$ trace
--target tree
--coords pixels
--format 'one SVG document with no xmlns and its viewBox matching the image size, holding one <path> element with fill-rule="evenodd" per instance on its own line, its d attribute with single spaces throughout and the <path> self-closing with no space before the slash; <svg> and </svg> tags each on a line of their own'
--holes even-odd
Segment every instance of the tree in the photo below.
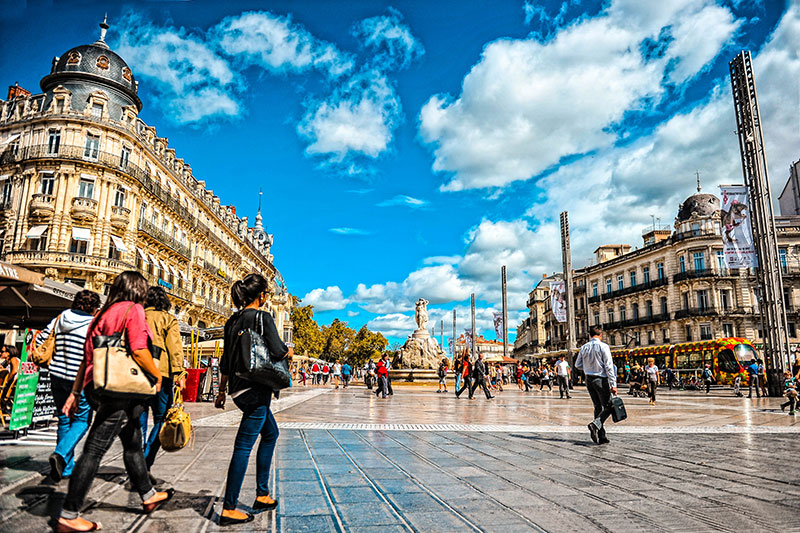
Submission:
<svg viewBox="0 0 800 533">
<path fill-rule="evenodd" d="M 356 333 L 352 328 L 348 327 L 347 323 L 342 321 L 337 318 L 328 326 L 322 326 L 322 335 L 324 342 L 322 352 L 322 358 L 331 361 L 338 359 L 343 360 L 347 358 L 350 347 Z"/>
<path fill-rule="evenodd" d="M 371 332 L 365 324 L 355 336 L 350 347 L 348 360 L 354 365 L 359 366 L 365 364 L 367 360 L 379 356 L 387 346 L 388 342 L 386 338 L 379 332 Z"/>
<path fill-rule="evenodd" d="M 321 331 L 314 318 L 313 310 L 313 306 L 294 306 L 291 312 L 291 318 L 293 325 L 293 340 L 295 344 L 294 353 L 300 355 L 306 354 L 311 357 L 319 358 L 322 353 L 324 339 Z"/>
</svg>

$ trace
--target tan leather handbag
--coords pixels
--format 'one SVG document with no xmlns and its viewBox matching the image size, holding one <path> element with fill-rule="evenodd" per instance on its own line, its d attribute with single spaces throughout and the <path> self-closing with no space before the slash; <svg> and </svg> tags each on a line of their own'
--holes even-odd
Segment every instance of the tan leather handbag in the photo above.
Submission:
<svg viewBox="0 0 800 533">
<path fill-rule="evenodd" d="M 48 365 L 52 359 L 54 352 L 56 331 L 58 323 L 61 317 L 60 313 L 55 321 L 52 329 L 49 334 L 47 339 L 40 346 L 33 349 L 30 354 L 30 360 L 37 365 L 42 366 Z"/>
<path fill-rule="evenodd" d="M 151 376 L 140 367 L 124 345 L 123 338 L 123 331 L 118 331 L 113 334 L 105 336 L 99 335 L 93 337 L 93 371 L 94 393 L 102 397 L 126 399 L 147 398 L 156 395 L 157 378 Z M 130 310 L 134 304 L 132 304 L 123 316 L 122 323 Z"/>
<path fill-rule="evenodd" d="M 192 437 L 192 428 L 190 414 L 184 411 L 181 391 L 175 384 L 174 404 L 166 413 L 162 427 L 159 433 L 159 438 L 162 448 L 168 452 L 177 451 L 185 447 L 190 441 Z M 179 382 L 182 376 L 187 375 L 184 371 L 173 383 Z"/>
</svg>

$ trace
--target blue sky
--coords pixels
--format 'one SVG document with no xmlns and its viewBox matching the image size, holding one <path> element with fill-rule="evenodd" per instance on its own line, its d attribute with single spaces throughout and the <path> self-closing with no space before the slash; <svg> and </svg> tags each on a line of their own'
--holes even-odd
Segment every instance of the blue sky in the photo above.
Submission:
<svg viewBox="0 0 800 533">
<path fill-rule="evenodd" d="M 107 41 L 132 67 L 144 105 L 141 117 L 159 131 L 217 195 L 253 220 L 259 188 L 264 190 L 264 221 L 274 240 L 275 262 L 293 293 L 313 304 L 322 323 L 339 316 L 356 328 L 365 323 L 398 341 L 413 331 L 413 301 L 425 296 L 436 324 L 456 307 L 465 326 L 470 292 L 477 294 L 479 328 L 492 339 L 491 315 L 500 309 L 500 265 L 508 265 L 510 333 L 524 314 L 527 293 L 544 274 L 560 270 L 558 212 L 570 211 L 575 266 L 587 265 L 596 246 L 613 241 L 641 245 L 641 231 L 654 216 L 671 225 L 680 202 L 694 191 L 695 171 L 700 171 L 705 191 L 742 180 L 729 86 L 727 62 L 742 48 L 753 51 L 774 194 L 780 193 L 791 162 L 799 158 L 800 7 L 797 2 L 686 0 L 647 3 L 634 0 L 543 2 L 526 1 L 420 2 L 50 2 L 5 3 L 0 22 L 4 44 L 0 62 L 5 81 L 35 91 L 53 56 L 98 37 L 97 24 L 107 10 L 111 27 Z"/>
</svg>

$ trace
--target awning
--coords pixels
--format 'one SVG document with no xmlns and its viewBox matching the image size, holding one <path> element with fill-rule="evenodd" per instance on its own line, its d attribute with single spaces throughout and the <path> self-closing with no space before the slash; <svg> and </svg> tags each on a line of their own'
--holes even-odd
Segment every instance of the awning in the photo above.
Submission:
<svg viewBox="0 0 800 533">
<path fill-rule="evenodd" d="M 116 249 L 120 251 L 121 252 L 127 252 L 128 250 L 123 241 L 120 237 L 113 235 L 111 235 L 111 239 Z"/>
<path fill-rule="evenodd" d="M 141 258 L 143 262 L 147 263 L 149 262 L 148 259 L 147 255 L 139 248 L 136 248 L 137 252 Z"/>
<path fill-rule="evenodd" d="M 168 266 L 166 262 L 163 260 L 159 259 L 159 263 L 164 271 L 166 272 L 168 270 Z"/>
<path fill-rule="evenodd" d="M 157 258 L 152 254 L 149 254 L 150 260 L 154 267 L 157 267 L 159 263 Z"/>
<path fill-rule="evenodd" d="M 80 241 L 89 241 L 91 234 L 90 228 L 84 228 L 72 227 L 72 239 Z"/>
<path fill-rule="evenodd" d="M 38 225 L 30 228 L 30 229 L 26 235 L 26 239 L 39 239 L 48 228 L 48 225 Z"/>
<path fill-rule="evenodd" d="M 79 285 L 68 283 L 61 283 L 48 279 L 44 279 L 41 285 L 30 283 L 20 286 L 6 285 L 0 278 L 0 327 L 28 326 L 36 328 L 43 328 L 56 316 L 66 308 L 69 308 L 76 293 L 83 289 Z M 101 302 L 105 302 L 105 296 L 101 295 Z"/>
<path fill-rule="evenodd" d="M 170 272 L 174 275 L 172 276 L 178 277 L 179 275 L 177 271 L 172 265 L 168 265 Z"/>
<path fill-rule="evenodd" d="M 44 278 L 42 275 L 16 265 L 0 262 L 0 287 L 7 285 L 24 284 L 28 283 L 42 285 Z"/>
<path fill-rule="evenodd" d="M 20 138 L 20 134 L 14 134 L 0 144 L 0 148 L 4 148 L 5 147 L 16 140 Z"/>
<path fill-rule="evenodd" d="M 183 279 L 184 281 L 188 281 L 188 276 L 182 271 L 178 271 L 178 273 L 179 277 Z"/>
</svg>

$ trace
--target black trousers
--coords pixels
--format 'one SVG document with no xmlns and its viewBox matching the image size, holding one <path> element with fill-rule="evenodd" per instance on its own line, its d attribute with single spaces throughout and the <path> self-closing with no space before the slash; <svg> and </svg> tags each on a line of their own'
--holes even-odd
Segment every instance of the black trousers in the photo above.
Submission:
<svg viewBox="0 0 800 533">
<path fill-rule="evenodd" d="M 566 395 L 567 398 L 570 398 L 568 380 L 568 376 L 563 376 L 559 375 L 557 377 L 559 388 L 560 397 L 562 398 Z"/>
<path fill-rule="evenodd" d="M 483 390 L 487 399 L 491 399 L 491 394 L 487 386 L 485 377 L 478 378 L 474 378 L 472 385 L 469 392 L 469 398 L 472 398 L 476 389 L 480 386 Z"/>
<path fill-rule="evenodd" d="M 462 384 L 461 388 L 456 391 L 456 397 L 460 397 L 460 396 L 465 390 L 470 391 L 471 389 L 472 384 L 472 380 L 471 376 L 467 376 L 467 377 L 462 378 Z M 471 398 L 471 393 L 470 396 Z"/>
<path fill-rule="evenodd" d="M 586 380 L 587 388 L 593 403 L 594 409 L 594 418 L 597 419 L 599 418 L 603 425 L 599 432 L 599 436 L 602 438 L 606 436 L 605 427 L 605 422 L 612 412 L 611 404 L 611 393 L 607 377 L 587 375 Z"/>
<path fill-rule="evenodd" d="M 755 375 L 750 375 L 749 379 L 748 388 L 748 398 L 752 396 L 752 389 L 755 388 L 756 394 L 759 399 L 761 397 L 759 385 L 759 376 Z"/>
</svg>

